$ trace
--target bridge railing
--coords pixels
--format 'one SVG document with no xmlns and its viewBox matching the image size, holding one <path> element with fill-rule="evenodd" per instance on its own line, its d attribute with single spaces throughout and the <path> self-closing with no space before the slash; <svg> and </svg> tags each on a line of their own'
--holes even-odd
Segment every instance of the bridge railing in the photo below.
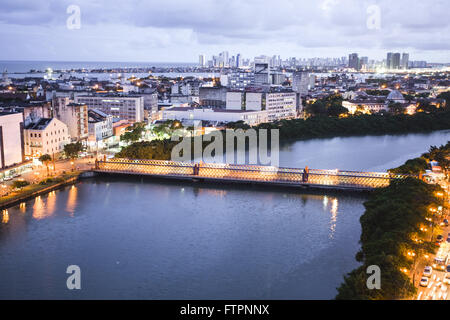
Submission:
<svg viewBox="0 0 450 320">
<path fill-rule="evenodd" d="M 331 170 L 309 169 L 306 181 L 305 178 L 305 170 L 297 168 L 282 168 L 266 166 L 207 163 L 202 164 L 159 160 L 110 159 L 106 161 L 100 161 L 96 162 L 96 169 L 102 171 L 167 176 L 183 176 L 187 177 L 194 176 L 201 178 L 205 178 L 225 180 L 256 181 L 275 182 L 305 184 L 329 186 L 341 186 L 357 188 L 376 188 L 388 186 L 392 179 L 403 179 L 409 176 L 395 174 L 375 172 L 366 172 Z"/>
</svg>

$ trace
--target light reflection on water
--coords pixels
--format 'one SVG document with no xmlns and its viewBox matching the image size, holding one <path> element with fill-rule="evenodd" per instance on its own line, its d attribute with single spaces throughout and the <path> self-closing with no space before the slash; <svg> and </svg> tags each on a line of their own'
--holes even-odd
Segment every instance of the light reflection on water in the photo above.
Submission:
<svg viewBox="0 0 450 320">
<path fill-rule="evenodd" d="M 0 298 L 43 298 L 75 299 L 79 298 L 190 299 L 329 299 L 334 297 L 344 275 L 358 265 L 353 257 L 359 248 L 360 225 L 359 218 L 363 211 L 364 196 L 341 194 L 304 194 L 267 188 L 205 187 L 174 183 L 168 184 L 111 179 L 107 180 L 92 180 L 28 201 L 3 213 L 0 228 L 0 273 L 7 276 L 0 281 Z M 446 143 L 448 133 L 436 133 L 429 135 L 414 135 L 395 137 L 374 137 L 329 139 L 294 143 L 292 148 L 283 150 L 283 166 L 300 167 L 313 162 L 319 167 L 341 168 L 348 162 L 350 168 L 366 170 L 387 167 L 423 153 L 425 145 Z M 69 264 L 81 265 L 83 277 L 82 290 L 76 293 L 65 289 L 66 276 L 65 271 Z M 370 150 L 370 140 L 375 147 Z M 383 152 L 386 148 L 395 152 Z"/>
</svg>

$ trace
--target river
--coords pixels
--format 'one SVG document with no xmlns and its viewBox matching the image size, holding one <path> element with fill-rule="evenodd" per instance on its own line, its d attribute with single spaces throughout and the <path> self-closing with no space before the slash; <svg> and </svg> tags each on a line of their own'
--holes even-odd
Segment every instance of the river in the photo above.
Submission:
<svg viewBox="0 0 450 320">
<path fill-rule="evenodd" d="M 345 274 L 359 265 L 353 258 L 359 249 L 360 226 L 359 219 L 364 210 L 365 195 L 326 192 L 313 194 L 280 189 L 215 186 L 193 186 L 188 184 L 159 182 L 136 179 L 97 178 L 36 198 L 2 213 L 0 228 L 0 299 L 289 299 L 332 299 Z M 450 139 L 450 130 L 426 134 L 418 134 L 317 139 L 285 144 L 280 149 L 280 166 L 378 171 L 394 167 L 426 151 L 430 145 L 442 145 Z M 81 290 L 68 290 L 66 286 L 66 267 L 77 264 L 81 270 Z"/>
</svg>

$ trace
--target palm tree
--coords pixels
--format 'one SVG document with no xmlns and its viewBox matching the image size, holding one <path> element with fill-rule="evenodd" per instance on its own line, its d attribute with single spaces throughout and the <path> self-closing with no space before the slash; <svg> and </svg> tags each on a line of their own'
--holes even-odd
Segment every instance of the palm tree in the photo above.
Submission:
<svg viewBox="0 0 450 320">
<path fill-rule="evenodd" d="M 48 166 L 50 161 L 52 160 L 51 156 L 48 154 L 44 154 L 39 157 L 39 160 L 45 164 L 47 169 L 47 176 L 49 176 L 49 166 Z"/>
</svg>

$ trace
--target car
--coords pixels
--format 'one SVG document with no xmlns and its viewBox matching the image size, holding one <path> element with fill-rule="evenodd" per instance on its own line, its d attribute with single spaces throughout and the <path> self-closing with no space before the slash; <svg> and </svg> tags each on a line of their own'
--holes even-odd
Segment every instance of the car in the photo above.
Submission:
<svg viewBox="0 0 450 320">
<path fill-rule="evenodd" d="M 449 236 L 446 240 L 447 243 L 450 243 L 450 238 Z"/>
<path fill-rule="evenodd" d="M 446 268 L 446 272 L 449 272 L 450 274 L 450 265 L 447 265 Z"/>
<path fill-rule="evenodd" d="M 443 219 L 443 222 L 445 226 L 449 226 L 449 223 L 447 219 Z"/>
<path fill-rule="evenodd" d="M 423 276 L 427 277 L 431 277 L 433 269 L 431 266 L 426 266 L 424 269 Z"/>
<path fill-rule="evenodd" d="M 437 241 L 441 242 L 442 240 L 443 242 L 443 235 L 438 235 L 437 237 Z"/>
<path fill-rule="evenodd" d="M 447 273 L 444 278 L 443 280 L 443 284 L 444 283 L 450 284 L 450 273 Z"/>
<path fill-rule="evenodd" d="M 422 277 L 420 281 L 420 286 L 425 287 L 427 287 L 429 282 L 429 278 L 425 277 Z"/>
</svg>

